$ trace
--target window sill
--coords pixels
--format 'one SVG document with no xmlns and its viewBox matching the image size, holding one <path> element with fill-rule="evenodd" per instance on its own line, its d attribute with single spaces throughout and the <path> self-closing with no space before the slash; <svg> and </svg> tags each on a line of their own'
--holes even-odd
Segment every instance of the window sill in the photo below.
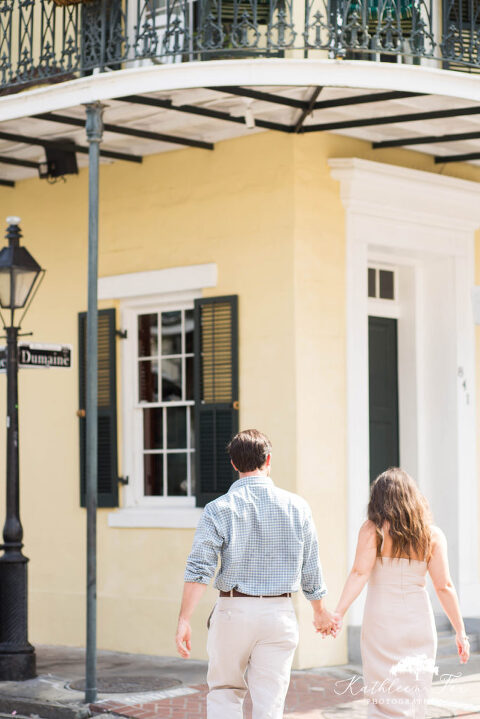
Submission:
<svg viewBox="0 0 480 719">
<path fill-rule="evenodd" d="M 108 514 L 108 526 L 112 527 L 123 528 L 196 528 L 203 511 L 203 508 L 189 507 L 172 507 L 144 508 L 132 507 L 122 508 Z"/>
</svg>

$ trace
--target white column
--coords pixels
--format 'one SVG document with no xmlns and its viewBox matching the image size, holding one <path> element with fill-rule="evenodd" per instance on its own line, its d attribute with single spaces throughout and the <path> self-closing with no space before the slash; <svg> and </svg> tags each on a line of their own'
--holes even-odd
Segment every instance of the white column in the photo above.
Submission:
<svg viewBox="0 0 480 719">
<path fill-rule="evenodd" d="M 456 291 L 457 348 L 457 411 L 458 415 L 457 428 L 458 458 L 457 507 L 458 576 L 460 600 L 462 612 L 467 617 L 478 616 L 480 612 L 480 583 L 478 573 L 478 556 L 479 546 L 478 523 L 478 488 L 476 452 L 475 341 L 471 292 L 474 281 L 474 256 L 473 235 L 465 239 L 468 250 L 466 255 L 455 259 Z"/>
<path fill-rule="evenodd" d="M 355 215 L 352 211 L 347 211 L 347 268 L 347 417 L 347 441 L 348 541 L 348 559 L 349 569 L 353 561 L 359 528 L 365 519 L 365 514 L 369 498 L 369 405 L 368 382 L 368 323 L 367 302 L 368 296 L 367 273 L 367 241 L 362 237 Z M 355 626 L 361 623 L 363 612 L 364 599 L 363 594 L 361 599 L 354 604 L 350 612 L 349 622 Z"/>
</svg>

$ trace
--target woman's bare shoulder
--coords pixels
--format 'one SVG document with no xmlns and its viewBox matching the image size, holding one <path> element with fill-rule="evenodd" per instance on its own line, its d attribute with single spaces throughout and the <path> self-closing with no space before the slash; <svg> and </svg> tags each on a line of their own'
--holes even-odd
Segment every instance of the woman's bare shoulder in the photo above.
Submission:
<svg viewBox="0 0 480 719">
<path fill-rule="evenodd" d="M 359 539 L 366 541 L 376 539 L 377 533 L 377 529 L 375 523 L 371 520 L 367 519 L 361 526 L 359 532 Z"/>
<path fill-rule="evenodd" d="M 446 537 L 444 533 L 441 528 L 436 525 L 431 525 L 430 528 L 431 532 L 431 536 L 432 550 L 437 546 L 442 545 L 446 545 Z"/>
</svg>

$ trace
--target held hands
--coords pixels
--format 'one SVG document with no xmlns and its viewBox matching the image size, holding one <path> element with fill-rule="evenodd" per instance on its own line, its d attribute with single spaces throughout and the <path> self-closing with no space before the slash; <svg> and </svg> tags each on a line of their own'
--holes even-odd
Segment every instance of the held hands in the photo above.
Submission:
<svg viewBox="0 0 480 719">
<path fill-rule="evenodd" d="M 313 623 L 317 633 L 321 634 L 323 639 L 329 636 L 333 636 L 335 639 L 341 629 L 343 621 L 343 617 L 337 612 L 330 612 L 325 608 L 320 611 L 314 613 Z"/>
<path fill-rule="evenodd" d="M 185 658 L 189 658 L 191 649 L 191 629 L 190 624 L 187 620 L 180 617 L 178 623 L 176 635 L 175 639 L 177 650 L 181 657 Z"/>
<path fill-rule="evenodd" d="M 465 634 L 456 634 L 456 641 L 457 649 L 461 665 L 462 664 L 467 664 L 470 654 L 470 646 L 468 638 Z"/>
</svg>

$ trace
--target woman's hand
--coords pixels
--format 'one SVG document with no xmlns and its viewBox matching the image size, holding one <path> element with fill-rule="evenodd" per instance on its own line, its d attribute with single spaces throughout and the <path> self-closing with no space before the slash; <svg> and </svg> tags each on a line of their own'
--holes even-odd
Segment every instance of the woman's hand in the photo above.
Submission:
<svg viewBox="0 0 480 719">
<path fill-rule="evenodd" d="M 336 612 L 332 613 L 327 611 L 328 616 L 328 620 L 324 621 L 319 621 L 314 618 L 314 625 L 318 634 L 319 632 L 323 638 L 330 636 L 336 637 L 341 629 L 342 625 L 342 617 Z"/>
<path fill-rule="evenodd" d="M 321 632 L 322 638 L 326 638 L 327 636 L 331 636 L 335 639 L 337 637 L 342 628 L 343 622 L 343 615 L 337 611 L 332 613 L 333 623 L 331 628 L 329 632 Z"/>
<path fill-rule="evenodd" d="M 315 611 L 314 616 L 313 623 L 317 633 L 321 633 L 322 639 L 331 634 L 336 637 L 336 622 L 334 618 L 334 615 L 325 608 L 323 608 L 319 611 Z"/>
<path fill-rule="evenodd" d="M 333 613 L 333 616 L 336 623 L 336 627 L 334 636 L 336 637 L 341 630 L 343 625 L 344 617 L 345 613 L 337 608 Z"/>
<path fill-rule="evenodd" d="M 465 664 L 467 663 L 470 656 L 470 646 L 468 638 L 465 634 L 456 634 L 456 642 L 458 653 L 460 659 L 460 663 Z"/>
</svg>

